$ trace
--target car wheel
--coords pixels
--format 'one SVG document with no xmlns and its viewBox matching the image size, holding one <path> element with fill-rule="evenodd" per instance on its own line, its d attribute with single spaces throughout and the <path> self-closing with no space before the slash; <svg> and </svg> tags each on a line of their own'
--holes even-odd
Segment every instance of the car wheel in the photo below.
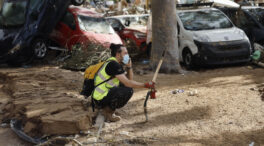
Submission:
<svg viewBox="0 0 264 146">
<path fill-rule="evenodd" d="M 189 49 L 185 49 L 187 50 L 184 50 L 183 55 L 183 60 L 185 65 L 187 69 L 192 69 L 194 66 L 193 56 L 190 50 Z"/>
<path fill-rule="evenodd" d="M 72 0 L 72 4 L 76 6 L 80 6 L 81 5 L 86 1 L 84 0 Z"/>
<path fill-rule="evenodd" d="M 33 41 L 32 47 L 34 52 L 34 56 L 39 59 L 41 59 L 45 57 L 47 53 L 48 49 L 48 47 L 46 43 L 43 39 L 35 39 L 37 40 Z"/>
</svg>

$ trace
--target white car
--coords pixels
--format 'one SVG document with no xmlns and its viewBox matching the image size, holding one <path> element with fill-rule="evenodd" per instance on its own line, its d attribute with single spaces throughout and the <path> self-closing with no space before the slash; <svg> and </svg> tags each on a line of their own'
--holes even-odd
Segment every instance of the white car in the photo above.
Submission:
<svg viewBox="0 0 264 146">
<path fill-rule="evenodd" d="M 177 10 L 178 41 L 180 56 L 180 60 L 185 64 L 187 68 L 191 68 L 197 64 L 201 65 L 205 64 L 209 65 L 222 64 L 226 64 L 248 62 L 250 59 L 251 48 L 249 40 L 244 31 L 234 26 L 233 24 L 225 14 L 219 10 L 214 8 L 201 8 L 203 9 L 181 10 Z"/>
</svg>

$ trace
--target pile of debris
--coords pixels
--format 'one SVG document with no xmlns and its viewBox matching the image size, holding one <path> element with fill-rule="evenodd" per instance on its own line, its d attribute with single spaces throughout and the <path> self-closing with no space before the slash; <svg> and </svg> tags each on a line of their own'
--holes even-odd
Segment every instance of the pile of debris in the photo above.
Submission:
<svg viewBox="0 0 264 146">
<path fill-rule="evenodd" d="M 79 45 L 75 45 L 72 50 L 71 53 L 70 57 L 63 61 L 62 66 L 62 68 L 67 69 L 73 70 L 84 71 L 88 66 L 96 64 L 99 62 L 107 60 L 111 55 L 111 50 L 105 47 L 94 43 L 91 43 L 86 46 Z"/>
<path fill-rule="evenodd" d="M 91 127 L 93 114 L 92 109 L 87 107 L 88 102 L 79 95 L 83 78 L 81 73 L 78 73 L 60 69 L 53 67 L 45 67 L 41 68 L 29 68 L 20 70 L 16 72 L 12 72 L 12 70 L 0 74 L 0 96 L 1 94 L 0 109 L 4 115 L 0 117 L 3 123 L 8 123 L 11 121 L 19 121 L 21 128 L 25 134 L 34 138 L 53 135 L 62 135 L 75 134 L 87 130 Z"/>
<path fill-rule="evenodd" d="M 137 0 L 133 3 L 129 3 L 125 0 L 120 0 L 119 2 L 107 1 L 102 1 L 98 0 L 97 2 L 92 1 L 89 3 L 86 2 L 83 6 L 90 9 L 94 9 L 96 12 L 101 13 L 102 13 L 106 16 L 124 15 L 133 14 L 144 14 L 149 13 L 149 10 L 147 10 L 143 7 L 145 7 L 145 3 L 140 1 L 141 0 Z"/>
</svg>

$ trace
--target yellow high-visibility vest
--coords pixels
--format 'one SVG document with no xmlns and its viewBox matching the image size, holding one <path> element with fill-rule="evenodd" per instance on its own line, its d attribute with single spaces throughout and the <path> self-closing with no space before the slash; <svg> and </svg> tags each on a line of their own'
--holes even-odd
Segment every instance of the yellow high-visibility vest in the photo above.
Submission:
<svg viewBox="0 0 264 146">
<path fill-rule="evenodd" d="M 102 84 L 100 86 L 99 84 L 111 78 L 111 76 L 106 73 L 106 67 L 110 61 L 114 61 L 118 62 L 116 58 L 114 57 L 110 57 L 98 72 L 95 77 L 95 81 L 94 82 L 95 86 L 96 88 L 94 90 L 92 96 L 95 100 L 102 100 L 108 93 L 111 88 L 119 86 L 119 82 L 120 83 L 118 79 L 114 77 L 114 78 Z M 97 88 L 96 86 L 99 85 Z"/>
</svg>

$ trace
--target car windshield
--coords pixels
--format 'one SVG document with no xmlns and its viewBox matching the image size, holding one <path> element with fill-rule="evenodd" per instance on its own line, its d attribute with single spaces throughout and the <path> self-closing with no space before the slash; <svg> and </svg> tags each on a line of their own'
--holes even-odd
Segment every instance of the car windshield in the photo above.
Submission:
<svg viewBox="0 0 264 146">
<path fill-rule="evenodd" d="M 229 28 L 233 27 L 233 25 L 230 21 L 224 14 L 217 10 L 202 10 L 204 11 L 179 12 L 178 14 L 182 22 L 185 29 L 188 30 L 196 31 L 199 30 L 208 30 L 224 28 Z"/>
<path fill-rule="evenodd" d="M 248 13 L 249 11 L 251 15 L 259 22 L 263 25 L 264 25 L 264 9 L 260 8 L 255 8 L 257 9 L 247 9 Z"/>
<path fill-rule="evenodd" d="M 103 18 L 97 18 L 85 16 L 79 15 L 78 18 L 79 24 L 81 29 L 85 31 L 89 31 L 97 33 L 107 34 L 111 34 L 115 33 L 115 32 L 109 23 Z"/>
<path fill-rule="evenodd" d="M 9 1 L 11 0 L 4 2 L 0 16 L 0 24 L 6 26 L 15 26 L 24 24 L 25 20 L 26 8 L 27 2 L 26 0 L 14 1 Z"/>
</svg>

